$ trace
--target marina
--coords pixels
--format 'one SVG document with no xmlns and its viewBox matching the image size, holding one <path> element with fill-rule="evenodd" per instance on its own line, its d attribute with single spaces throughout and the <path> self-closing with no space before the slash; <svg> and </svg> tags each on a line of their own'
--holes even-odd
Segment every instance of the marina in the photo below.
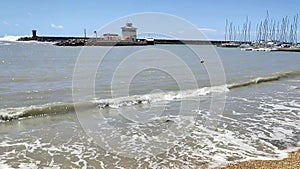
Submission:
<svg viewBox="0 0 300 169">
<path fill-rule="evenodd" d="M 246 16 L 246 20 L 243 24 L 242 29 L 226 19 L 224 37 L 225 41 L 215 40 L 199 40 L 177 39 L 172 39 L 154 38 L 150 37 L 140 38 L 137 37 L 137 28 L 133 27 L 133 23 L 126 23 L 125 26 L 121 27 L 122 31 L 122 37 L 115 33 L 104 33 L 102 37 L 98 37 L 98 32 L 94 30 L 94 37 L 86 37 L 86 29 L 84 29 L 84 37 L 61 37 L 41 36 L 37 36 L 37 30 L 32 30 L 32 36 L 19 38 L 18 41 L 28 41 L 51 42 L 58 46 L 134 46 L 157 45 L 176 45 L 180 44 L 195 45 L 215 45 L 219 47 L 232 48 L 240 48 L 244 51 L 262 51 L 271 52 L 275 51 L 296 52 L 300 52 L 300 45 L 297 41 L 298 17 L 298 13 L 291 20 L 287 16 L 283 18 L 281 22 L 275 20 L 270 18 L 268 11 L 265 19 L 258 24 L 257 24 L 255 32 L 251 31 L 251 22 Z M 251 38 L 255 39 L 253 42 Z"/>
<path fill-rule="evenodd" d="M 236 26 L 231 22 L 226 19 L 225 26 L 225 40 L 229 40 L 229 42 L 223 43 L 219 47 L 237 47 L 244 51 L 266 51 L 268 52 L 275 51 L 300 52 L 300 45 L 297 41 L 298 18 L 298 14 L 294 15 L 292 19 L 288 18 L 287 16 L 283 17 L 281 22 L 274 19 L 270 18 L 268 11 L 267 12 L 266 18 L 256 25 L 256 30 L 251 32 L 251 22 L 246 16 L 246 21 L 244 22 L 241 31 L 240 26 Z M 252 42 L 251 37 L 255 39 Z M 251 34 L 255 33 L 255 35 Z"/>
</svg>

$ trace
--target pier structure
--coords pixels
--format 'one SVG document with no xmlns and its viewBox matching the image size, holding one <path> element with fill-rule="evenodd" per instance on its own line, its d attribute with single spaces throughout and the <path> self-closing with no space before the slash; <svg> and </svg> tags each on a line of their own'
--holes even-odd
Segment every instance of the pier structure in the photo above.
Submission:
<svg viewBox="0 0 300 169">
<path fill-rule="evenodd" d="M 122 32 L 122 36 L 116 33 L 105 33 L 100 37 L 97 36 L 98 31 L 94 31 L 95 37 L 86 37 L 86 29 L 84 29 L 84 37 L 72 37 L 38 36 L 36 30 L 32 30 L 32 37 L 23 37 L 17 40 L 19 41 L 31 41 L 31 40 L 43 42 L 52 42 L 58 46 L 133 46 L 156 45 L 179 45 L 183 44 L 192 45 L 221 45 L 221 43 L 229 43 L 229 41 L 221 41 L 199 40 L 187 40 L 165 39 L 155 39 L 150 37 L 146 38 L 137 38 L 137 28 L 133 27 L 133 23 L 126 23 L 126 25 L 121 28 Z"/>
<path fill-rule="evenodd" d="M 118 34 L 112 33 L 105 33 L 107 34 L 103 34 L 103 38 L 102 39 L 106 41 L 120 41 L 121 39 L 121 38 Z"/>
</svg>

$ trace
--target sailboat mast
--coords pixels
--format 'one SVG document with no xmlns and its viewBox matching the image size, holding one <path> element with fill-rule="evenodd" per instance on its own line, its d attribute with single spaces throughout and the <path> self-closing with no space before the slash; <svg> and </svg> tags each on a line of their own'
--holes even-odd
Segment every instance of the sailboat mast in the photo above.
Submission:
<svg viewBox="0 0 300 169">
<path fill-rule="evenodd" d="M 225 41 L 227 41 L 227 30 L 228 24 L 228 20 L 226 18 L 225 29 Z"/>
<path fill-rule="evenodd" d="M 251 31 L 251 22 L 250 20 L 248 27 L 248 41 L 251 42 L 251 34 L 250 36 L 251 32 L 250 29 Z"/>
</svg>

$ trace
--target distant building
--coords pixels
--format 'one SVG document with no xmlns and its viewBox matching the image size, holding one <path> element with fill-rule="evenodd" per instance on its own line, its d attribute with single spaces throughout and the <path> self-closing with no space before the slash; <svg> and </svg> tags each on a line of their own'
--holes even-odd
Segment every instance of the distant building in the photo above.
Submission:
<svg viewBox="0 0 300 169">
<path fill-rule="evenodd" d="M 32 38 L 36 38 L 37 36 L 37 30 L 32 30 Z"/>
<path fill-rule="evenodd" d="M 103 34 L 103 40 L 108 41 L 120 41 L 121 39 L 119 35 L 117 34 L 109 33 L 105 33 L 107 34 Z"/>
<path fill-rule="evenodd" d="M 126 23 L 126 25 L 122 27 L 121 26 L 122 32 L 122 40 L 126 41 L 130 41 L 135 42 L 136 40 L 136 30 L 138 29 L 132 26 L 132 23 Z"/>
</svg>

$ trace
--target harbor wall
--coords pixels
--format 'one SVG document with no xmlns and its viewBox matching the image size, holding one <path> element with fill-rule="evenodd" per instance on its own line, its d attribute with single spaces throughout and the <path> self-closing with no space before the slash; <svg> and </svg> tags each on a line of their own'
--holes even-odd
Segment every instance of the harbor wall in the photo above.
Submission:
<svg viewBox="0 0 300 169">
<path fill-rule="evenodd" d="M 170 45 L 175 44 L 179 44 L 200 45 L 219 45 L 223 43 L 226 43 L 226 41 L 220 41 L 200 40 L 183 40 L 163 39 L 155 39 L 151 42 L 146 41 L 146 39 L 136 39 L 138 40 L 133 42 L 131 41 L 108 41 L 100 40 L 96 38 L 73 37 L 62 37 L 42 36 L 38 36 L 34 37 L 23 37 L 17 40 L 20 41 L 30 41 L 51 42 L 56 42 L 55 45 L 62 46 L 142 46 L 146 45 L 163 44 Z"/>
</svg>

